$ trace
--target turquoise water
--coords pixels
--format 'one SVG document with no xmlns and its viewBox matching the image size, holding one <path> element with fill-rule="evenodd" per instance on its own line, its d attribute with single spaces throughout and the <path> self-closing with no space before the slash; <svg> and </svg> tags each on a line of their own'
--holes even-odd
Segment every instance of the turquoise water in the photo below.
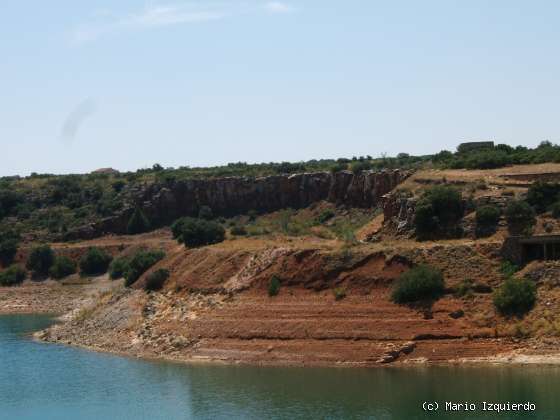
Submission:
<svg viewBox="0 0 560 420">
<path fill-rule="evenodd" d="M 334 419 L 497 418 L 560 419 L 560 368 L 514 367 L 504 368 L 492 367 L 445 367 L 361 369 L 269 368 L 230 366 L 191 366 L 139 360 L 96 353 L 68 347 L 34 342 L 29 337 L 29 333 L 49 325 L 51 321 L 47 316 L 0 316 L 0 419 L 237 419 Z M 469 401 L 478 403 L 480 409 L 482 401 L 505 402 L 533 402 L 537 410 L 530 413 L 505 413 L 497 416 L 487 412 L 445 412 L 441 406 L 446 400 L 458 402 Z M 423 401 L 437 401 L 441 408 L 433 414 L 423 412 Z"/>
</svg>

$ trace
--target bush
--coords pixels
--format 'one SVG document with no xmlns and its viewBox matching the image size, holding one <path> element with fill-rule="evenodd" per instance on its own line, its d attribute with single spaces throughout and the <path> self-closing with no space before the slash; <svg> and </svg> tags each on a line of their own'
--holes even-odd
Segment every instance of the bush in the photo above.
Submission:
<svg viewBox="0 0 560 420">
<path fill-rule="evenodd" d="M 21 284 L 26 277 L 26 272 L 24 268 L 19 265 L 12 265 L 0 273 L 0 286 L 11 286 Z"/>
<path fill-rule="evenodd" d="M 268 294 L 270 297 L 277 296 L 280 290 L 281 284 L 280 278 L 276 275 L 273 275 L 270 280 L 269 282 L 268 289 Z"/>
<path fill-rule="evenodd" d="M 125 284 L 127 287 L 131 285 L 137 281 L 140 276 L 155 264 L 159 261 L 164 258 L 165 252 L 158 250 L 149 250 L 147 251 L 140 251 L 133 256 L 129 263 L 128 268 L 124 274 L 125 280 Z"/>
<path fill-rule="evenodd" d="M 476 221 L 476 229 L 478 235 L 484 235 L 492 233 L 495 231 L 500 217 L 500 210 L 494 206 L 488 205 L 477 208 L 475 217 Z"/>
<path fill-rule="evenodd" d="M 518 279 L 511 277 L 504 281 L 504 283 L 494 293 L 493 300 L 495 306 L 500 313 L 504 315 L 522 315 L 529 311 L 534 306 L 536 299 L 536 286 L 532 281 L 525 279 Z"/>
<path fill-rule="evenodd" d="M 232 235 L 239 236 L 246 236 L 248 233 L 245 227 L 243 226 L 235 225 L 237 226 L 233 226 L 230 231 Z"/>
<path fill-rule="evenodd" d="M 158 269 L 152 273 L 147 276 L 146 283 L 144 287 L 145 291 L 156 291 L 161 289 L 168 278 L 170 273 L 167 269 Z"/>
<path fill-rule="evenodd" d="M 77 273 L 77 266 L 75 262 L 70 258 L 66 256 L 56 256 L 54 262 L 49 271 L 50 276 L 55 279 L 61 279 L 68 276 Z"/>
<path fill-rule="evenodd" d="M 114 259 L 111 263 L 109 267 L 109 275 L 111 279 L 115 280 L 123 277 L 128 269 L 130 262 L 130 258 L 126 257 L 119 257 Z"/>
<path fill-rule="evenodd" d="M 0 263 L 5 267 L 12 263 L 17 252 L 19 241 L 14 238 L 3 238 L 0 242 Z"/>
<path fill-rule="evenodd" d="M 208 206 L 201 206 L 199 210 L 198 217 L 202 219 L 209 220 L 211 220 L 213 217 L 213 213 L 212 209 Z"/>
<path fill-rule="evenodd" d="M 518 270 L 519 272 L 519 267 L 511 262 L 507 260 L 503 261 L 500 267 L 500 271 L 504 277 L 508 278 L 513 276 Z"/>
<path fill-rule="evenodd" d="M 107 272 L 109 265 L 112 260 L 112 256 L 108 254 L 104 251 L 100 249 L 95 247 L 91 247 L 82 257 L 79 262 L 81 274 L 91 276 L 101 275 Z"/>
<path fill-rule="evenodd" d="M 330 168 L 331 173 L 337 173 L 348 169 L 348 165 L 347 163 L 339 162 L 335 164 Z"/>
<path fill-rule="evenodd" d="M 374 167 L 373 166 L 370 162 L 364 161 L 355 161 L 357 162 L 353 162 L 350 166 L 350 170 L 355 174 L 359 174 L 363 171 L 370 170 Z"/>
<path fill-rule="evenodd" d="M 433 267 L 426 265 L 421 265 L 401 274 L 394 287 L 392 293 L 391 298 L 393 302 L 400 303 L 412 302 L 427 299 L 435 299 L 441 296 L 444 290 L 444 279 L 441 271 Z"/>
<path fill-rule="evenodd" d="M 528 234 L 531 232 L 532 228 L 536 222 L 535 213 L 531 206 L 526 201 L 513 201 L 506 207 L 505 215 L 508 225 L 508 230 L 513 234 Z"/>
<path fill-rule="evenodd" d="M 55 259 L 55 255 L 53 251 L 49 245 L 41 245 L 32 249 L 31 253 L 29 255 L 26 263 L 26 267 L 30 270 L 39 275 L 47 275 L 49 272 L 49 270 L 53 264 Z"/>
<path fill-rule="evenodd" d="M 463 215 L 463 209 L 461 193 L 453 187 L 445 186 L 435 186 L 425 192 L 423 196 L 417 203 L 414 221 L 417 237 L 421 239 L 435 238 L 440 236 L 447 237 L 455 237 L 460 235 L 460 230 L 459 223 Z"/>
<path fill-rule="evenodd" d="M 178 224 L 175 228 L 178 234 L 177 239 L 186 246 L 191 247 L 198 247 L 222 242 L 225 238 L 225 230 L 221 225 L 215 222 L 201 219 L 183 218 Z"/>
<path fill-rule="evenodd" d="M 136 208 L 129 221 L 127 227 L 127 232 L 130 234 L 137 234 L 147 232 L 150 228 L 150 223 L 147 217 L 144 213 L 140 208 Z"/>
<path fill-rule="evenodd" d="M 537 213 L 543 213 L 553 205 L 560 197 L 560 184 L 556 183 L 547 183 L 539 181 L 532 184 L 529 188 L 527 194 L 527 202 L 535 209 Z"/>
</svg>

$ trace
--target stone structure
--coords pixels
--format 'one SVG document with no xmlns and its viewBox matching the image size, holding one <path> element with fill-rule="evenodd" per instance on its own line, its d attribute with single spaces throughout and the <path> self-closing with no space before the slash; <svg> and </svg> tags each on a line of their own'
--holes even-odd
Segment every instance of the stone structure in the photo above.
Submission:
<svg viewBox="0 0 560 420">
<path fill-rule="evenodd" d="M 537 235 L 533 236 L 515 236 L 507 238 L 504 242 L 501 253 L 504 258 L 518 265 L 523 265 L 531 261 L 538 260 L 560 260 L 560 235 Z"/>
<path fill-rule="evenodd" d="M 462 143 L 457 147 L 457 151 L 460 153 L 466 153 L 474 151 L 483 149 L 494 148 L 494 142 L 492 141 L 479 141 L 475 142 L 468 142 Z"/>
</svg>

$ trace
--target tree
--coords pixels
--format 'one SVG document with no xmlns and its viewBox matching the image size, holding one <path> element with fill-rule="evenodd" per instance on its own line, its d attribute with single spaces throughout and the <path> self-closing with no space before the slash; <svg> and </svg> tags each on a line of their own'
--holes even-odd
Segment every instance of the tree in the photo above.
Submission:
<svg viewBox="0 0 560 420">
<path fill-rule="evenodd" d="M 510 276 L 495 292 L 493 298 L 494 304 L 500 313 L 507 315 L 522 315 L 529 311 L 534 306 L 536 299 L 536 286 L 531 280 L 525 279 L 518 279 Z"/>
<path fill-rule="evenodd" d="M 0 262 L 2 266 L 6 267 L 12 263 L 17 252 L 19 243 L 18 239 L 11 237 L 7 237 L 0 240 Z"/>
<path fill-rule="evenodd" d="M 454 237 L 459 236 L 460 232 L 459 222 L 463 216 L 463 206 L 461 193 L 453 187 L 447 186 L 435 186 L 425 192 L 423 196 L 417 203 L 414 222 L 418 239 L 436 238 L 441 236 L 446 237 Z"/>
<path fill-rule="evenodd" d="M 441 296 L 444 290 L 444 279 L 441 271 L 429 265 L 419 265 L 400 275 L 392 291 L 391 300 L 397 303 L 404 303 L 417 301 L 427 299 L 435 299 Z"/>
<path fill-rule="evenodd" d="M 90 247 L 80 260 L 80 271 L 82 275 L 90 276 L 94 276 L 101 275 L 107 272 L 109 265 L 112 260 L 112 256 L 107 253 L 103 250 L 96 247 Z"/>
<path fill-rule="evenodd" d="M 56 256 L 54 263 L 51 267 L 49 271 L 50 276 L 55 279 L 61 279 L 68 276 L 77 273 L 77 266 L 75 262 L 70 258 L 62 255 L 63 256 Z"/>
<path fill-rule="evenodd" d="M 136 234 L 143 233 L 149 230 L 151 225 L 148 218 L 140 208 L 136 208 L 134 212 L 129 220 L 127 227 L 127 232 L 130 234 Z"/>
<path fill-rule="evenodd" d="M 507 207 L 505 211 L 505 215 L 510 233 L 515 235 L 524 234 L 528 234 L 531 232 L 532 228 L 536 222 L 535 213 L 531 206 L 526 201 L 512 201 Z"/>
<path fill-rule="evenodd" d="M 129 286 L 136 282 L 141 275 L 165 256 L 165 252 L 158 250 L 144 250 L 136 253 L 129 262 L 128 267 L 124 274 L 125 280 L 125 286 Z"/>
<path fill-rule="evenodd" d="M 31 253 L 30 253 L 26 263 L 27 268 L 32 271 L 37 275 L 47 275 L 49 272 L 49 270 L 54 263 L 55 255 L 53 251 L 49 245 L 41 245 L 32 249 Z"/>
<path fill-rule="evenodd" d="M 545 212 L 548 209 L 560 198 L 560 184 L 556 183 L 548 183 L 540 181 L 537 181 L 529 187 L 527 194 L 527 202 L 539 213 Z"/>
<path fill-rule="evenodd" d="M 8 268 L 0 273 L 0 286 L 13 286 L 22 283 L 26 276 L 26 272 L 24 268 L 18 265 L 12 265 Z"/>
<path fill-rule="evenodd" d="M 495 206 L 488 205 L 477 208 L 475 217 L 476 221 L 476 230 L 478 236 L 484 236 L 490 234 L 494 232 L 498 223 L 500 216 L 500 210 Z"/>
<path fill-rule="evenodd" d="M 189 247 L 198 247 L 222 242 L 225 238 L 225 231 L 223 227 L 216 222 L 200 219 L 188 218 L 184 218 L 174 224 L 177 232 L 177 238 L 181 244 L 182 243 Z"/>
</svg>

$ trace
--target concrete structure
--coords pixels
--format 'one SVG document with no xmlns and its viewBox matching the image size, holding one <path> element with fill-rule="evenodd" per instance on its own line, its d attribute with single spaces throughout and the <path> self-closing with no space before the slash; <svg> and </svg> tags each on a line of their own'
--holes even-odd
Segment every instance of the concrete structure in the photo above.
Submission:
<svg viewBox="0 0 560 420">
<path fill-rule="evenodd" d="M 507 238 L 504 242 L 502 249 L 502 256 L 507 259 L 518 265 L 523 265 L 531 261 L 538 260 L 560 260 L 560 235 L 538 235 L 536 236 L 516 236 Z"/>
</svg>

